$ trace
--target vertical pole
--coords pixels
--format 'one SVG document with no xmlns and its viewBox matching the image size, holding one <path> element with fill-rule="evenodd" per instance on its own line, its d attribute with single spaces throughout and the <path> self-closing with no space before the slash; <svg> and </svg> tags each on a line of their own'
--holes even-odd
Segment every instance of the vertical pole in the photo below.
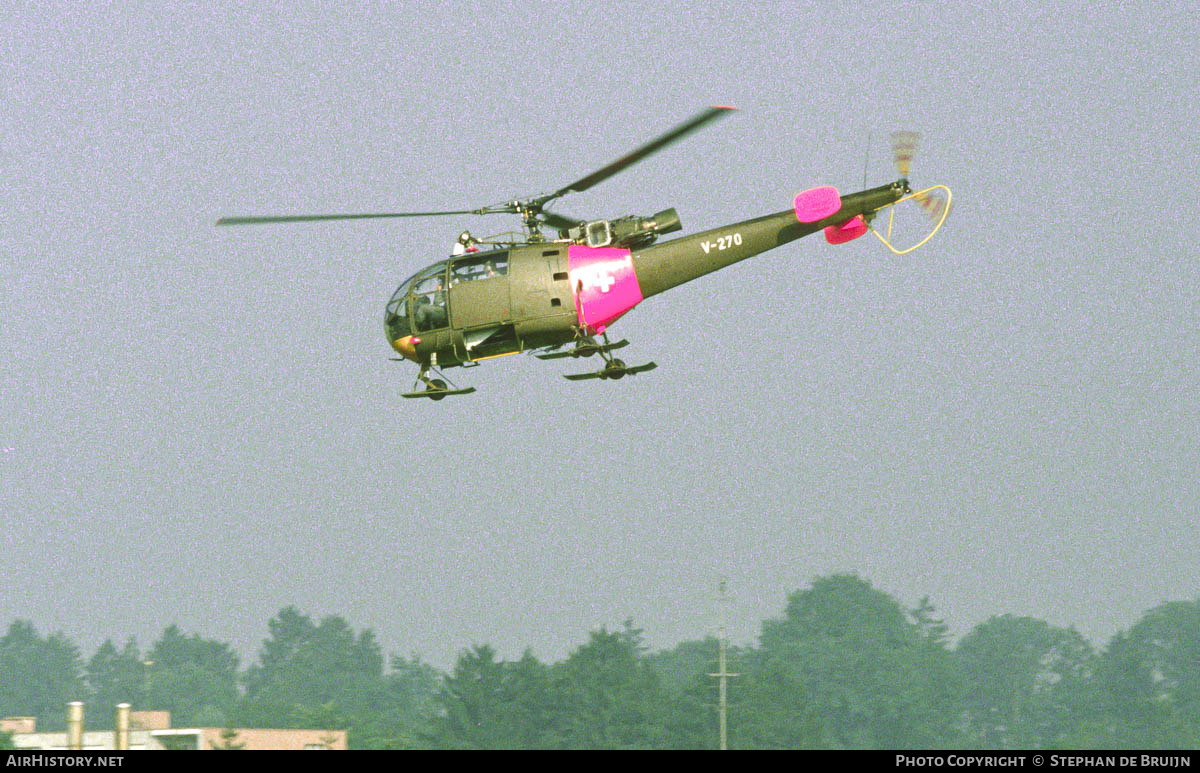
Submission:
<svg viewBox="0 0 1200 773">
<path fill-rule="evenodd" d="M 719 630 L 719 671 L 708 675 L 719 679 L 719 726 L 720 750 L 727 750 L 727 678 L 740 675 L 735 673 L 728 673 L 726 665 L 726 641 L 725 612 L 724 607 L 727 600 L 725 580 L 721 580 L 718 587 L 719 595 L 718 599 L 720 610 L 719 617 L 720 621 Z"/>
<path fill-rule="evenodd" d="M 84 705 L 78 701 L 72 701 L 67 704 L 67 750 L 82 750 Z"/>
<path fill-rule="evenodd" d="M 723 625 L 719 634 L 720 639 L 719 646 L 719 707 L 720 741 L 720 750 L 727 750 L 727 679 L 725 639 L 726 635 Z"/>
<path fill-rule="evenodd" d="M 121 703 L 116 706 L 114 738 L 114 743 L 115 749 L 123 751 L 129 749 L 130 735 L 130 703 Z"/>
</svg>

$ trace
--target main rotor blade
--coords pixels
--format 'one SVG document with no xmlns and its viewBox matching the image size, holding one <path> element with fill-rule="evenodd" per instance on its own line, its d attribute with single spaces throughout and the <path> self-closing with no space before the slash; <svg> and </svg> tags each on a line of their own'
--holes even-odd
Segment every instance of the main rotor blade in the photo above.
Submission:
<svg viewBox="0 0 1200 773">
<path fill-rule="evenodd" d="M 547 212 L 542 211 L 539 216 L 543 222 L 552 227 L 561 230 L 565 230 L 576 227 L 581 223 L 585 222 L 584 220 L 557 213 Z"/>
<path fill-rule="evenodd" d="M 308 215 L 274 216 L 250 216 L 222 217 L 215 223 L 219 226 L 323 221 L 411 217 L 424 217 L 458 215 L 477 215 L 488 214 L 495 210 L 488 208 L 471 210 L 390 213 L 334 214 Z"/>
<path fill-rule="evenodd" d="M 603 181 L 668 145 L 695 131 L 716 118 L 726 115 L 737 108 L 726 106 L 713 106 L 659 137 L 604 167 L 551 194 L 545 200 L 556 198 L 570 192 L 581 192 Z"/>
</svg>

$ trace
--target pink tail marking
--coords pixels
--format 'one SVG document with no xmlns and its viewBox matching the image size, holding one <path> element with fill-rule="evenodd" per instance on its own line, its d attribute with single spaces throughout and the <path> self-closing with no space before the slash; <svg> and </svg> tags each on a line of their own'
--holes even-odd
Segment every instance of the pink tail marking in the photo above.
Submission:
<svg viewBox="0 0 1200 773">
<path fill-rule="evenodd" d="M 840 209 L 842 205 L 837 189 L 831 185 L 809 189 L 795 196 L 794 204 L 796 215 L 799 222 L 808 223 L 816 222 L 834 214 Z"/>
<path fill-rule="evenodd" d="M 829 226 L 824 229 L 825 238 L 831 244 L 835 245 L 845 243 L 860 237 L 867 232 L 868 226 L 860 215 L 840 224 Z"/>
</svg>

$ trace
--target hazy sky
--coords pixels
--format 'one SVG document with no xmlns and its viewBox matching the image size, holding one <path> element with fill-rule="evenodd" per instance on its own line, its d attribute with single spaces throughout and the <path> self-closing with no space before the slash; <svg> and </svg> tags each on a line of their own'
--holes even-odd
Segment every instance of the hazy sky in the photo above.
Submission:
<svg viewBox="0 0 1200 773">
<path fill-rule="evenodd" d="M 1181 4 L 1024 4 L 853 3 L 619 4 L 269 4 L 232 12 L 226 4 L 3 4 L 0 17 L 0 628 L 19 617 L 70 635 L 90 654 L 105 636 L 151 643 L 169 623 L 232 643 L 253 658 L 270 617 L 287 604 L 375 630 L 385 649 L 446 665 L 473 642 L 558 660 L 596 628 L 632 618 L 656 649 L 714 632 L 716 581 L 729 578 L 731 635 L 749 643 L 791 592 L 824 573 L 853 571 L 910 606 L 927 594 L 959 635 L 995 613 L 1030 615 L 1077 628 L 1099 645 L 1157 603 L 1200 594 L 1200 253 L 1197 249 L 1200 19 Z M 631 362 L 658 361 L 658 370 L 617 383 L 564 381 L 580 364 L 511 357 L 448 375 L 479 393 L 438 403 L 402 400 L 414 370 L 391 362 L 382 329 L 383 305 L 401 279 L 446 253 L 460 230 L 494 234 L 516 220 L 465 218 L 214 229 L 219 215 L 469 208 L 558 189 L 712 104 L 735 104 L 741 111 L 597 187 L 562 200 L 562 210 L 600 218 L 677 208 L 687 233 L 787 208 L 796 192 L 822 183 L 858 190 L 869 146 L 869 186 L 895 179 L 885 136 L 900 127 L 923 132 L 912 180 L 952 186 L 956 205 L 947 226 L 925 249 L 897 258 L 870 236 L 836 248 L 813 236 L 653 298 L 615 325 Z"/>
</svg>

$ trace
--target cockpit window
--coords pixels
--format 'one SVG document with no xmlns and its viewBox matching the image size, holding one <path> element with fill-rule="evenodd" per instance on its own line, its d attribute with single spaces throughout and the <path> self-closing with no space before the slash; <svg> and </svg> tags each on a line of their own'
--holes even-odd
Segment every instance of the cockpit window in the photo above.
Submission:
<svg viewBox="0 0 1200 773">
<path fill-rule="evenodd" d="M 392 295 L 388 305 L 391 307 L 393 302 L 408 295 L 409 290 L 416 278 L 425 272 L 417 272 L 403 282 Z"/>
<path fill-rule="evenodd" d="M 451 264 L 450 281 L 452 286 L 465 282 L 492 278 L 507 275 L 508 253 L 504 251 L 499 251 L 474 255 L 456 260 Z"/>
<path fill-rule="evenodd" d="M 424 278 L 418 281 L 413 288 L 413 293 L 417 295 L 444 289 L 444 276 L 439 273 L 438 275 Z"/>
<path fill-rule="evenodd" d="M 411 324 L 408 312 L 408 300 L 406 294 L 389 302 L 385 316 L 385 324 L 390 342 L 411 335 Z"/>
<path fill-rule="evenodd" d="M 426 331 L 448 326 L 448 318 L 445 293 L 446 261 L 425 268 L 410 277 L 398 287 L 387 304 L 385 315 L 385 326 L 391 342 L 410 335 L 415 331 Z"/>
<path fill-rule="evenodd" d="M 449 324 L 446 293 L 446 262 L 427 267 L 414 284 L 412 290 L 411 312 L 414 329 L 419 332 L 427 331 L 445 327 Z"/>
<path fill-rule="evenodd" d="M 408 307 L 408 294 L 415 279 L 422 273 L 418 272 L 410 277 L 401 284 L 393 294 L 387 305 L 385 313 L 385 326 L 390 342 L 411 335 L 412 330 Z"/>
<path fill-rule="evenodd" d="M 441 288 L 439 283 L 438 289 L 433 292 L 415 296 L 413 300 L 413 319 L 416 330 L 420 332 L 446 327 L 448 323 L 448 317 L 445 290 Z"/>
</svg>

